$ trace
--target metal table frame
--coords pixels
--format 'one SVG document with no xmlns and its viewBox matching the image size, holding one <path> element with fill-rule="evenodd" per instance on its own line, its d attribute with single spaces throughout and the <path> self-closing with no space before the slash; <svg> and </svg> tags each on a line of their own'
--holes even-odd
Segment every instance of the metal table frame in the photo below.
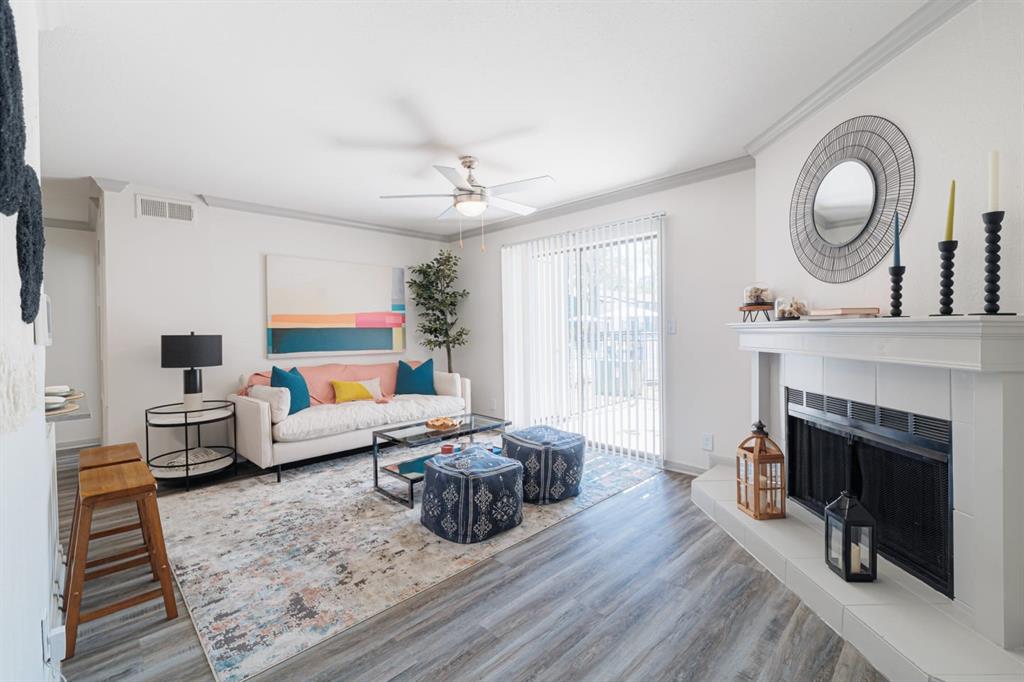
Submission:
<svg viewBox="0 0 1024 682">
<path fill-rule="evenodd" d="M 151 469 L 155 469 L 154 476 L 160 480 L 175 480 L 170 477 L 162 477 L 158 475 L 160 469 L 179 469 L 184 467 L 186 490 L 190 490 L 191 478 L 189 455 L 191 451 L 202 447 L 201 430 L 202 426 L 221 422 L 230 419 L 232 424 L 232 443 L 237 443 L 237 422 L 235 418 L 235 406 L 233 402 L 226 400 L 203 401 L 203 407 L 197 410 L 186 410 L 182 403 L 170 403 L 145 409 L 146 432 L 145 436 L 146 462 Z M 150 428 L 184 428 L 184 448 L 163 452 L 150 457 L 150 432 Z M 233 445 L 212 445 L 207 448 L 227 451 L 218 458 L 207 460 L 203 463 L 217 461 L 230 458 L 233 462 L 217 470 L 200 474 L 202 476 L 218 473 L 230 466 L 234 466 L 234 472 L 237 473 L 237 448 Z M 189 415 L 225 409 L 229 410 L 228 414 L 217 418 L 189 421 Z M 183 452 L 185 456 L 185 465 L 169 465 L 153 463 Z M 170 416 L 181 415 L 182 421 L 177 423 L 151 423 L 151 415 Z M 196 427 L 196 445 L 191 448 L 189 442 L 189 429 L 192 425 Z M 181 410 L 165 410 L 180 405 Z"/>
<path fill-rule="evenodd" d="M 414 508 L 414 485 L 424 479 L 412 480 L 396 472 L 390 471 L 379 466 L 380 448 L 380 440 L 408 447 L 426 445 L 469 435 L 470 442 L 475 442 L 474 438 L 476 434 L 493 431 L 502 432 L 512 423 L 510 421 L 476 413 L 467 413 L 453 418 L 477 417 L 493 420 L 492 424 L 470 429 L 456 428 L 449 431 L 436 431 L 433 435 L 412 443 L 406 438 L 391 436 L 387 433 L 426 425 L 426 421 L 373 431 L 372 435 L 373 487 L 375 491 L 393 501 L 404 505 L 411 509 Z M 404 497 L 395 494 L 379 485 L 379 470 L 408 484 L 408 496 Z M 414 461 L 417 457 L 395 463 L 397 464 Z"/>
</svg>

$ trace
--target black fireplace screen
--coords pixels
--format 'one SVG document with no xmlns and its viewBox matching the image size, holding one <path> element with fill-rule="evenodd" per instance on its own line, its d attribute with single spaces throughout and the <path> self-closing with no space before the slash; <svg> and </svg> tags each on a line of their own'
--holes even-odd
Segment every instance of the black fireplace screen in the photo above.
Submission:
<svg viewBox="0 0 1024 682">
<path fill-rule="evenodd" d="M 940 453 L 933 457 L 873 439 L 863 432 L 845 432 L 834 425 L 824 428 L 810 420 L 792 415 L 788 417 L 787 451 L 789 496 L 819 515 L 823 514 L 823 507 L 845 490 L 858 497 L 877 522 L 879 553 L 945 595 L 953 597 L 952 530 L 948 458 Z"/>
</svg>

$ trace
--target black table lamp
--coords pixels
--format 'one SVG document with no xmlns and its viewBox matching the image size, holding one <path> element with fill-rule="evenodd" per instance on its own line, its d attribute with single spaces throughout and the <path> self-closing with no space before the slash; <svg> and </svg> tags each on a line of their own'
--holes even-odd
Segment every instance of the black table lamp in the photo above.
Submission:
<svg viewBox="0 0 1024 682">
<path fill-rule="evenodd" d="M 222 335 L 197 335 L 193 331 L 188 335 L 161 335 L 161 368 L 184 368 L 184 395 L 183 402 L 186 410 L 196 410 L 202 408 L 202 377 L 200 367 L 218 366 L 222 365 Z"/>
</svg>

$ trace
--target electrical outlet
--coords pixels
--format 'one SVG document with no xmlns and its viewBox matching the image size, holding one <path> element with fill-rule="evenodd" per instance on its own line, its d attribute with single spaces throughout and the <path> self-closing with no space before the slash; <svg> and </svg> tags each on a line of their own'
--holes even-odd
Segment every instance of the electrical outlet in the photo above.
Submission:
<svg viewBox="0 0 1024 682">
<path fill-rule="evenodd" d="M 710 452 L 714 451 L 714 437 L 712 433 L 701 433 L 701 446 L 702 450 Z"/>
<path fill-rule="evenodd" d="M 496 398 L 491 397 L 489 404 L 490 413 L 492 414 L 496 413 L 497 409 L 497 402 Z"/>
<path fill-rule="evenodd" d="M 672 335 L 677 334 L 677 322 L 673 319 L 669 319 L 667 322 L 667 334 Z"/>
</svg>

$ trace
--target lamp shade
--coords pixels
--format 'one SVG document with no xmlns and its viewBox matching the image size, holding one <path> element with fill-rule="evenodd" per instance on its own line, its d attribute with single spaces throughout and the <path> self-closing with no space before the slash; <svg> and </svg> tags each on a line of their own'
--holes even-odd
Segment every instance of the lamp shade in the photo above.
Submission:
<svg viewBox="0 0 1024 682">
<path fill-rule="evenodd" d="M 217 366 L 222 365 L 222 335 L 197 335 L 193 333 L 187 335 L 161 335 L 161 368 L 187 368 Z"/>
</svg>

